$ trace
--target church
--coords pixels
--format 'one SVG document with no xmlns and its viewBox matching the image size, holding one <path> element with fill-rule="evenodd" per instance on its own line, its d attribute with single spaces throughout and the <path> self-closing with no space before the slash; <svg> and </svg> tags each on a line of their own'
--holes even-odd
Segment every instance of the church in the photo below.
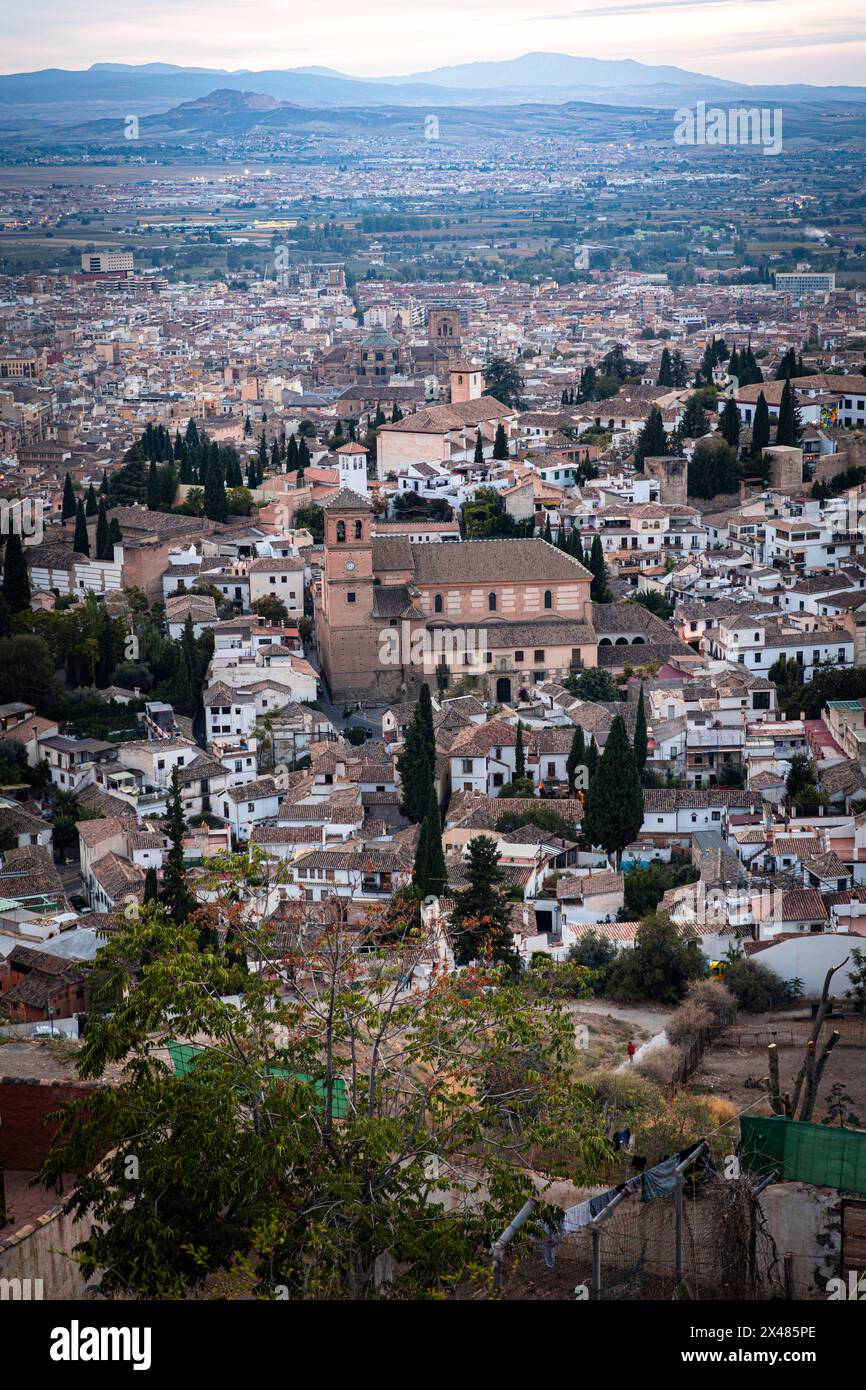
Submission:
<svg viewBox="0 0 866 1390">
<path fill-rule="evenodd" d="M 324 557 L 321 581 L 315 596 L 316 637 L 319 657 L 333 700 L 387 702 L 414 698 L 423 680 L 442 692 L 465 677 L 473 677 L 480 697 L 503 704 L 525 697 L 542 680 L 559 679 L 597 663 L 597 638 L 592 624 L 591 575 L 581 564 L 543 539 L 494 539 L 441 543 L 414 543 L 401 536 L 373 537 L 371 507 L 364 497 L 344 487 L 324 504 Z"/>
</svg>

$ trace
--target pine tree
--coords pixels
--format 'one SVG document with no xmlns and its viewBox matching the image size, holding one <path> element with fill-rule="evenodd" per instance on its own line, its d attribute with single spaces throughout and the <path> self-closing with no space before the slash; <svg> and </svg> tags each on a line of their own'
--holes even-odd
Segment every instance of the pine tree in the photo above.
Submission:
<svg viewBox="0 0 866 1390">
<path fill-rule="evenodd" d="M 662 352 L 659 370 L 657 378 L 657 386 L 672 388 L 674 384 L 673 380 L 670 351 L 665 346 Z"/>
<path fill-rule="evenodd" d="M 641 684 L 637 711 L 636 716 L 633 749 L 639 775 L 642 775 L 646 763 L 648 752 L 648 736 L 645 705 L 644 690 L 643 684 Z"/>
<path fill-rule="evenodd" d="M 75 516 L 76 512 L 76 500 L 69 473 L 67 473 L 65 478 L 62 502 L 61 519 L 62 523 Z"/>
<path fill-rule="evenodd" d="M 90 551 L 86 519 L 82 502 L 80 499 L 77 504 L 73 545 L 73 550 L 78 553 L 89 557 Z"/>
<path fill-rule="evenodd" d="M 661 412 L 657 406 L 653 406 L 638 436 L 635 452 L 635 466 L 642 469 L 645 458 L 650 457 L 660 457 L 668 454 L 668 444 Z"/>
<path fill-rule="evenodd" d="M 480 428 L 477 431 L 476 436 L 474 456 L 474 461 L 476 464 L 483 463 L 484 459 L 482 434 Z"/>
<path fill-rule="evenodd" d="M 585 738 L 583 728 L 578 724 L 575 729 L 570 750 L 566 762 L 566 769 L 568 780 L 569 789 L 572 793 L 575 788 L 575 782 L 576 772 L 579 767 L 585 766 L 586 754 Z"/>
<path fill-rule="evenodd" d="M 19 534 L 13 531 L 6 539 L 4 548 L 3 567 L 2 596 L 10 613 L 14 614 L 29 610 L 31 605 L 31 587 L 24 552 Z"/>
<path fill-rule="evenodd" d="M 720 427 L 722 435 L 729 446 L 734 449 L 738 449 L 740 429 L 740 418 L 738 409 L 733 398 L 729 398 L 726 402 L 721 414 Z"/>
<path fill-rule="evenodd" d="M 516 733 L 515 756 L 515 770 L 514 777 L 517 782 L 526 778 L 526 765 L 524 739 L 522 722 L 518 720 Z"/>
<path fill-rule="evenodd" d="M 502 888 L 504 876 L 499 866 L 500 857 L 493 840 L 483 834 L 469 841 L 464 871 L 469 886 L 454 895 L 454 907 L 451 919 L 451 931 L 456 962 L 466 964 L 474 960 L 504 962 L 516 974 L 519 961 L 509 923 L 509 904 Z"/>
<path fill-rule="evenodd" d="M 601 847 L 608 854 L 616 854 L 616 868 L 620 868 L 623 849 L 637 837 L 643 823 L 644 801 L 635 754 L 629 743 L 623 719 L 618 714 L 614 719 L 598 766 L 589 788 L 582 825 L 582 832 L 590 844 Z"/>
<path fill-rule="evenodd" d="M 770 422 L 767 402 L 762 390 L 757 399 L 752 429 L 751 453 L 756 456 L 760 455 L 769 444 L 770 438 Z"/>
<path fill-rule="evenodd" d="M 497 427 L 494 443 L 493 452 L 493 458 L 496 460 L 504 460 L 509 458 L 508 442 L 507 437 L 503 423 L 500 421 Z"/>
<path fill-rule="evenodd" d="M 88 488 L 85 501 L 85 513 L 88 518 L 97 514 L 98 508 L 97 498 L 92 482 Z"/>
<path fill-rule="evenodd" d="M 98 505 L 96 532 L 96 561 L 111 561 L 113 557 L 113 549 L 109 541 L 109 526 L 105 502 L 105 498 L 101 496 Z"/>
</svg>

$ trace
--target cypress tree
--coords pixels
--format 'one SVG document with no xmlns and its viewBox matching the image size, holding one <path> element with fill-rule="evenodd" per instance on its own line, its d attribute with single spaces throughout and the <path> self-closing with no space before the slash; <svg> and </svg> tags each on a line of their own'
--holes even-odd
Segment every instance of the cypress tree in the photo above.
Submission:
<svg viewBox="0 0 866 1390">
<path fill-rule="evenodd" d="M 582 726 L 576 726 L 566 764 L 569 789 L 573 793 L 575 785 L 576 770 L 580 767 L 585 766 L 586 754 L 585 738 Z"/>
<path fill-rule="evenodd" d="M 635 726 L 633 749 L 639 775 L 643 773 L 648 753 L 648 736 L 643 683 L 641 684 Z"/>
<path fill-rule="evenodd" d="M 739 412 L 733 398 L 729 398 L 726 402 L 721 414 L 720 425 L 721 432 L 727 444 L 736 450 L 739 444 L 740 424 Z"/>
<path fill-rule="evenodd" d="M 480 428 L 476 432 L 476 437 L 474 455 L 474 461 L 476 464 L 483 463 L 484 459 L 483 450 L 483 442 Z"/>
<path fill-rule="evenodd" d="M 69 473 L 66 473 L 62 500 L 61 519 L 62 523 L 76 515 L 76 500 Z"/>
<path fill-rule="evenodd" d="M 92 483 L 88 486 L 85 502 L 85 513 L 87 517 L 96 516 L 98 509 L 97 498 Z"/>
<path fill-rule="evenodd" d="M 80 499 L 77 504 L 73 546 L 74 551 L 89 557 L 90 551 L 86 519 L 83 504 Z"/>
<path fill-rule="evenodd" d="M 522 722 L 518 719 L 517 728 L 515 750 L 515 780 L 522 780 L 526 778 L 526 768 L 525 751 Z"/>
<path fill-rule="evenodd" d="M 642 468 L 645 457 L 660 457 L 668 454 L 668 444 L 661 412 L 657 406 L 653 406 L 639 434 L 635 450 L 635 466 Z"/>
<path fill-rule="evenodd" d="M 644 799 L 635 754 L 629 743 L 623 719 L 618 714 L 613 720 L 603 753 L 588 792 L 582 830 L 590 844 L 603 848 L 605 852 L 616 856 L 616 868 L 620 868 L 623 849 L 635 839 L 643 825 Z"/>
<path fill-rule="evenodd" d="M 589 569 L 593 577 L 591 587 L 591 600 L 595 603 L 604 603 L 610 601 L 610 593 L 607 582 L 607 573 L 600 536 L 596 534 L 593 539 L 590 556 Z"/>
<path fill-rule="evenodd" d="M 147 488 L 147 506 L 149 510 L 158 510 L 161 502 L 161 493 L 158 469 L 155 459 L 150 459 Z"/>
<path fill-rule="evenodd" d="M 465 964 L 473 960 L 504 962 L 515 973 L 520 963 L 509 924 L 510 910 L 502 885 L 504 877 L 499 865 L 500 857 L 494 842 L 489 836 L 481 835 L 470 840 L 465 868 L 468 887 L 455 894 L 451 923 L 451 931 L 456 962 Z"/>
<path fill-rule="evenodd" d="M 407 730 L 404 745 L 397 761 L 397 766 L 400 777 L 402 793 L 401 810 L 406 817 L 415 823 L 421 823 L 426 816 L 433 779 L 431 769 L 429 745 L 423 729 L 419 706 L 416 704 L 410 724 Z"/>
<path fill-rule="evenodd" d="M 427 749 L 430 768 L 431 778 L 435 778 L 436 755 L 432 700 L 430 689 L 428 683 L 424 682 L 421 687 L 417 704 L 420 729 Z"/>
<path fill-rule="evenodd" d="M 148 867 L 146 871 L 143 898 L 144 904 L 158 900 L 158 889 L 156 869 L 153 867 Z"/>
<path fill-rule="evenodd" d="M 594 738 L 590 736 L 587 744 L 586 751 L 587 781 L 590 786 L 596 774 L 599 760 L 597 747 Z"/>
<path fill-rule="evenodd" d="M 210 519 L 219 522 L 225 522 L 228 517 L 228 505 L 225 489 L 222 461 L 218 456 L 215 462 L 212 458 L 209 464 L 204 489 L 204 515 Z"/>
<path fill-rule="evenodd" d="M 784 384 L 780 404 L 776 438 L 776 445 L 796 446 L 799 440 L 800 428 L 796 403 L 796 394 L 788 377 Z"/>
<path fill-rule="evenodd" d="M 112 548 L 117 545 L 122 545 L 122 534 L 119 522 L 116 517 L 112 517 L 109 521 L 108 538 Z"/>
<path fill-rule="evenodd" d="M 101 561 L 111 561 L 113 557 L 113 548 L 109 541 L 109 526 L 104 496 L 100 497 L 98 506 L 96 532 L 96 560 Z"/>
<path fill-rule="evenodd" d="M 552 535 L 549 511 L 545 517 L 545 522 L 543 530 L 543 538 L 547 543 L 552 543 Z"/>
<path fill-rule="evenodd" d="M 445 889 L 447 882 L 447 873 L 442 846 L 440 809 L 435 789 L 431 782 L 427 809 L 419 839 L 414 868 L 414 877 L 415 887 L 421 896 L 440 895 Z"/>
<path fill-rule="evenodd" d="M 107 495 L 109 490 L 107 473 L 104 469 L 99 491 L 102 495 Z"/>
<path fill-rule="evenodd" d="M 761 391 L 758 397 L 753 421 L 751 450 L 754 455 L 760 455 L 770 442 L 770 425 L 768 407 L 763 391 Z"/>
<path fill-rule="evenodd" d="M 501 420 L 497 427 L 494 444 L 493 453 L 494 460 L 504 460 L 509 457 L 508 442 L 504 427 Z"/>
<path fill-rule="evenodd" d="M 3 566 L 2 596 L 9 610 L 13 614 L 29 610 L 31 603 L 31 589 L 27 566 L 20 537 L 17 532 L 12 532 L 6 539 L 4 551 Z"/>
<path fill-rule="evenodd" d="M 184 922 L 195 908 L 196 900 L 187 887 L 185 875 L 182 843 L 186 825 L 180 791 L 178 771 L 176 764 L 171 771 L 170 791 L 167 803 L 166 831 L 170 844 L 164 869 L 162 899 L 168 916 L 176 923 Z"/>
<path fill-rule="evenodd" d="M 666 346 L 662 352 L 659 370 L 656 384 L 659 386 L 673 388 L 673 380 L 670 351 Z"/>
</svg>

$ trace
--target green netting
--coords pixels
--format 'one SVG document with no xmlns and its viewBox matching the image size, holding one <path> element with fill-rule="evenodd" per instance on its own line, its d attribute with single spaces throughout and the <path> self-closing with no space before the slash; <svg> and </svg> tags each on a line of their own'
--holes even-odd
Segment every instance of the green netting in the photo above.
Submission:
<svg viewBox="0 0 866 1390">
<path fill-rule="evenodd" d="M 192 1044 L 182 1044 L 171 1042 L 166 1045 L 177 1076 L 185 1076 L 189 1074 L 198 1057 L 204 1052 L 205 1048 Z M 324 1102 L 326 1091 L 325 1083 L 319 1079 L 315 1079 L 304 1073 L 292 1073 L 287 1069 L 276 1067 L 270 1067 L 267 1072 L 272 1077 L 287 1081 L 293 1077 L 298 1081 L 311 1084 L 318 1097 Z M 333 1084 L 331 1114 L 333 1119 L 344 1118 L 348 1113 L 348 1101 L 345 1081 L 340 1077 L 335 1077 Z"/>
<path fill-rule="evenodd" d="M 765 1177 L 775 1169 L 780 1180 L 808 1182 L 815 1185 L 866 1193 L 866 1132 L 794 1121 L 784 1117 L 755 1117 L 743 1115 L 740 1120 L 740 1158 L 743 1166 Z"/>
</svg>

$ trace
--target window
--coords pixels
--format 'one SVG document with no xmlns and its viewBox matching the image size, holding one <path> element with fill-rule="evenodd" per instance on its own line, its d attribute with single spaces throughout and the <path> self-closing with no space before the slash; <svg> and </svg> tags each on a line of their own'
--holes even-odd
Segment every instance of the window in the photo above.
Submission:
<svg viewBox="0 0 866 1390">
<path fill-rule="evenodd" d="M 488 609 L 492 612 L 496 611 L 497 607 L 497 596 L 495 592 L 491 592 L 488 596 Z"/>
<path fill-rule="evenodd" d="M 545 659 L 545 653 L 544 649 L 536 649 L 534 652 L 534 661 L 536 664 L 543 663 Z"/>
<path fill-rule="evenodd" d="M 363 525 L 361 520 L 356 520 L 354 524 L 354 536 L 356 540 L 361 540 L 363 535 Z"/>
<path fill-rule="evenodd" d="M 471 774 L 473 771 L 473 759 L 462 759 L 462 770 L 464 774 Z"/>
<path fill-rule="evenodd" d="M 436 594 L 434 597 L 434 612 L 439 615 L 443 610 L 443 600 L 441 594 Z"/>
<path fill-rule="evenodd" d="M 523 663 L 524 659 L 524 654 L 523 650 L 515 651 L 514 658 L 515 663 Z"/>
<path fill-rule="evenodd" d="M 356 603 L 356 594 L 353 590 L 347 593 L 347 602 L 351 604 Z"/>
<path fill-rule="evenodd" d="M 553 605 L 552 600 L 552 592 L 548 590 L 544 592 L 544 609 L 551 609 Z"/>
<path fill-rule="evenodd" d="M 336 541 L 341 544 L 345 543 L 346 535 L 345 522 L 341 520 L 337 522 L 336 529 Z"/>
</svg>

